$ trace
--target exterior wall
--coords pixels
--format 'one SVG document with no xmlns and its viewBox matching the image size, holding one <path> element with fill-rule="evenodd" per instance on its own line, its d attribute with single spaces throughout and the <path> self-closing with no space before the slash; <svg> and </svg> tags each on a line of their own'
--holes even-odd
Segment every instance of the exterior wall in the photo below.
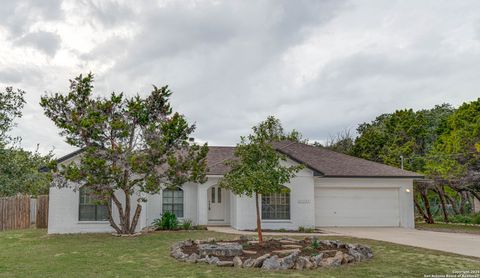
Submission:
<svg viewBox="0 0 480 278">
<path fill-rule="evenodd" d="M 338 188 L 397 188 L 399 191 L 399 218 L 401 227 L 410 228 L 414 228 L 414 214 L 413 191 L 413 179 L 376 178 L 327 178 L 315 177 L 315 187 Z"/>
<path fill-rule="evenodd" d="M 93 233 L 114 232 L 108 221 L 79 221 L 79 203 L 80 201 L 78 187 L 71 183 L 69 187 L 61 188 L 51 187 L 49 193 L 49 205 L 48 228 L 48 233 L 51 234 L 76 233 Z M 142 211 L 137 228 L 139 231 L 144 225 L 145 221 L 145 204 L 142 202 Z M 131 214 L 133 214 L 136 208 L 136 199 L 140 196 L 138 195 L 132 197 L 132 205 Z M 114 208 L 112 213 L 116 222 L 119 223 L 119 218 L 118 211 Z M 115 192 L 121 202 L 125 204 L 123 192 Z"/>
<path fill-rule="evenodd" d="M 310 227 L 314 227 L 315 216 L 314 211 L 314 180 L 312 171 L 305 168 L 299 172 L 295 178 L 291 179 L 290 183 L 284 185 L 290 189 L 290 220 L 262 220 L 262 229 L 279 229 L 296 230 L 299 226 Z M 232 196 L 231 209 L 232 218 L 231 225 L 234 228 L 240 230 L 248 230 L 256 228 L 256 210 L 254 197 L 240 196 Z M 297 164 L 293 161 L 288 159 L 287 164 L 292 165 Z M 260 214 L 261 212 L 261 196 L 259 196 Z"/>
<path fill-rule="evenodd" d="M 194 183 L 187 183 L 182 186 L 184 193 L 184 217 L 178 220 L 188 219 L 192 220 L 195 224 L 198 223 L 197 210 L 197 189 L 198 185 Z M 162 191 L 157 194 L 147 194 L 146 211 L 145 225 L 143 227 L 151 225 L 154 220 L 161 217 L 162 212 Z"/>
</svg>

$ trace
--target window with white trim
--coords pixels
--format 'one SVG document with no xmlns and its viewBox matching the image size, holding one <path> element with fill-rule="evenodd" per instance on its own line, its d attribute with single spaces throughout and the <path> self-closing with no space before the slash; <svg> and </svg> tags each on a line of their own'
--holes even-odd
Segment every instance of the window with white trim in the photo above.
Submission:
<svg viewBox="0 0 480 278">
<path fill-rule="evenodd" d="M 107 206 L 99 203 L 100 198 L 89 188 L 85 187 L 81 187 L 79 191 L 80 198 L 79 207 L 79 221 L 108 221 L 108 210 Z"/>
<path fill-rule="evenodd" d="M 162 211 L 164 212 L 168 211 L 171 212 L 176 215 L 177 218 L 183 218 L 184 216 L 184 193 L 182 189 L 181 188 L 178 188 L 174 189 L 164 189 L 162 193 Z"/>
<path fill-rule="evenodd" d="M 289 190 L 288 192 L 268 194 L 261 197 L 262 203 L 262 220 L 290 220 L 290 195 Z"/>
</svg>

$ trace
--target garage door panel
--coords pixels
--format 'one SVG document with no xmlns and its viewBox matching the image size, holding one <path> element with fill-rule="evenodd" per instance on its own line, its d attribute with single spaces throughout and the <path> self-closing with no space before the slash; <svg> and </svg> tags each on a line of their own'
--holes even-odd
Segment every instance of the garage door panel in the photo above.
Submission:
<svg viewBox="0 0 480 278">
<path fill-rule="evenodd" d="M 394 188 L 385 189 L 381 188 L 315 188 L 315 212 L 316 226 L 399 226 L 399 208 L 398 189 Z"/>
</svg>

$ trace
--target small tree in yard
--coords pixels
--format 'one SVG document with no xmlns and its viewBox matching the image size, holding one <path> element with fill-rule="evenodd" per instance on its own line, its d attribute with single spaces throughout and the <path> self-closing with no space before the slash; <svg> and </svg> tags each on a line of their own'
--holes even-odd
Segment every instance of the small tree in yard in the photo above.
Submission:
<svg viewBox="0 0 480 278">
<path fill-rule="evenodd" d="M 208 150 L 207 144 L 201 146 L 189 143 L 188 137 L 195 129 L 195 125 L 189 125 L 183 116 L 173 112 L 169 102 L 171 92 L 166 86 L 160 88 L 154 87 L 152 92 L 145 98 L 138 96 L 127 98 L 121 93 L 113 93 L 107 98 L 92 98 L 93 74 L 81 75 L 71 81 L 70 91 L 65 95 L 58 94 L 42 96 L 40 103 L 48 117 L 61 129 L 61 134 L 70 145 L 85 149 L 79 161 L 56 168 L 57 186 L 67 186 L 67 181 L 77 182 L 93 191 L 101 202 L 107 206 L 110 225 L 120 234 L 134 234 L 142 208 L 140 203 L 147 200 L 141 197 L 137 201 L 135 212 L 131 218 L 131 199 L 135 192 L 154 194 L 166 187 L 172 188 L 188 182 L 205 182 L 206 157 Z M 112 216 L 113 203 L 118 211 L 120 223 L 116 223 Z M 126 201 L 121 203 L 117 192 L 123 192 Z"/>
<path fill-rule="evenodd" d="M 278 141 L 283 140 L 288 140 L 299 141 L 300 137 L 299 132 L 293 131 L 286 135 L 279 120 L 272 116 L 270 116 L 263 122 L 252 128 L 253 133 L 245 137 L 241 137 L 241 141 L 237 146 L 234 153 L 236 159 L 229 160 L 227 163 L 231 168 L 229 172 L 220 180 L 220 186 L 230 190 L 237 195 L 245 195 L 249 197 L 255 197 L 257 230 L 260 243 L 263 243 L 258 196 L 260 194 L 265 194 L 282 193 L 285 189 L 284 184 L 288 183 L 303 166 L 302 165 L 292 166 L 283 166 L 281 162 L 286 160 L 285 156 L 276 151 L 273 144 Z"/>
</svg>

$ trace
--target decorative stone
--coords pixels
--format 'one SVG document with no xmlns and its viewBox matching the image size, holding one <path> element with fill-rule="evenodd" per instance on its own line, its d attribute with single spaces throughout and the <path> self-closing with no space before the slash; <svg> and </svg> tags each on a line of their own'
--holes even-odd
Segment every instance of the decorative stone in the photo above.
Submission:
<svg viewBox="0 0 480 278">
<path fill-rule="evenodd" d="M 269 257 L 270 257 L 270 254 L 265 254 L 255 259 L 253 266 L 254 267 L 261 267 L 263 262 L 263 261 Z"/>
<path fill-rule="evenodd" d="M 210 264 L 218 264 L 218 262 L 220 262 L 219 258 L 214 256 L 210 257 L 207 256 L 206 259 L 207 263 Z"/>
<path fill-rule="evenodd" d="M 250 238 L 246 235 L 240 235 L 239 240 L 242 241 L 248 241 L 249 239 Z"/>
<path fill-rule="evenodd" d="M 340 251 L 333 257 L 322 259 L 322 260 L 319 265 L 319 266 L 324 267 L 336 267 L 341 265 L 343 258 L 343 253 Z"/>
<path fill-rule="evenodd" d="M 234 266 L 234 265 L 233 261 L 219 261 L 218 263 L 217 261 L 217 266 L 222 267 L 230 267 Z"/>
<path fill-rule="evenodd" d="M 307 269 L 312 269 L 314 267 L 314 264 L 311 262 L 309 257 L 307 256 L 303 257 L 303 258 L 305 262 L 304 268 Z M 316 266 L 316 263 L 315 265 Z"/>
<path fill-rule="evenodd" d="M 300 241 L 295 239 L 289 238 L 283 238 L 279 240 L 280 243 L 287 244 L 292 244 L 299 243 Z"/>
<path fill-rule="evenodd" d="M 342 264 L 345 264 L 353 262 L 355 259 L 354 257 L 348 254 L 343 253 L 345 254 L 343 254 Z"/>
<path fill-rule="evenodd" d="M 282 248 L 291 249 L 299 249 L 303 247 L 300 245 L 289 244 L 287 245 L 282 245 Z"/>
<path fill-rule="evenodd" d="M 243 250 L 243 252 L 244 254 L 253 255 L 257 254 L 257 251 L 249 250 Z"/>
<path fill-rule="evenodd" d="M 208 238 L 207 241 L 209 243 L 215 243 L 216 241 L 216 239 L 212 237 L 213 238 Z"/>
<path fill-rule="evenodd" d="M 272 253 L 280 255 L 284 255 L 289 254 L 295 252 L 300 252 L 300 249 L 287 249 L 283 250 L 276 250 L 272 251 Z"/>
<path fill-rule="evenodd" d="M 281 269 L 292 269 L 295 264 L 296 258 L 297 258 L 300 251 L 297 251 L 281 259 L 280 262 Z"/>
<path fill-rule="evenodd" d="M 242 261 L 240 257 L 236 256 L 233 259 L 233 266 L 236 267 L 242 267 Z"/>
<path fill-rule="evenodd" d="M 255 259 L 248 259 L 244 261 L 242 266 L 244 267 L 242 268 L 249 268 L 253 267 L 254 263 L 255 263 Z"/>
<path fill-rule="evenodd" d="M 200 256 L 196 253 L 192 253 L 189 257 L 187 257 L 185 261 L 191 263 L 196 263 L 199 258 L 200 260 Z"/>
<path fill-rule="evenodd" d="M 196 240 L 193 242 L 197 245 L 203 244 L 207 242 L 204 240 Z"/>
<path fill-rule="evenodd" d="M 263 269 L 270 270 L 277 270 L 281 268 L 280 259 L 279 261 L 278 256 L 274 255 L 276 256 L 273 256 L 264 260 L 261 268 Z"/>
<path fill-rule="evenodd" d="M 247 242 L 247 243 L 251 245 L 257 244 L 260 242 L 256 240 L 251 240 Z"/>
<path fill-rule="evenodd" d="M 311 259 L 317 266 L 321 264 L 320 263 L 322 260 L 324 256 L 324 253 L 319 253 L 318 255 L 314 256 L 311 257 Z"/>
<path fill-rule="evenodd" d="M 305 257 L 298 257 L 295 262 L 294 268 L 298 270 L 300 270 L 304 269 L 306 265 L 309 260 Z"/>
<path fill-rule="evenodd" d="M 231 257 L 241 255 L 243 254 L 243 248 L 240 244 L 236 243 L 232 243 L 230 244 L 221 245 L 213 244 L 203 244 L 198 246 L 200 256 L 212 255 L 217 256 L 222 256 Z"/>
</svg>

